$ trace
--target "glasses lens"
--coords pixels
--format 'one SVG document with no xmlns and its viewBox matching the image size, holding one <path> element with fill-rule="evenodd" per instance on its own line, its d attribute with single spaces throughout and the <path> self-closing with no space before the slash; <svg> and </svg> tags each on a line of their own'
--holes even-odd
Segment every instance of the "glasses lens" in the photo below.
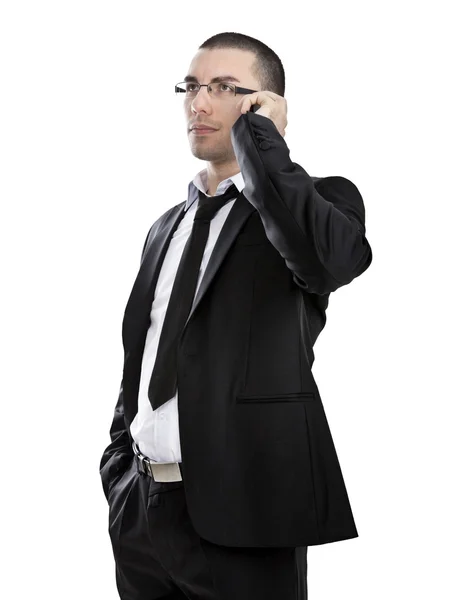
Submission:
<svg viewBox="0 0 458 600">
<path fill-rule="evenodd" d="M 230 97 L 235 95 L 235 85 L 224 82 L 215 82 L 208 85 L 208 93 L 212 96 L 220 98 Z M 195 82 L 180 82 L 175 87 L 175 94 L 184 94 L 188 97 L 195 97 L 199 90 L 199 84 Z"/>
<path fill-rule="evenodd" d="M 235 95 L 235 86 L 229 83 L 225 82 L 214 83 L 210 84 L 209 92 L 214 96 L 219 98 L 230 97 Z"/>
<path fill-rule="evenodd" d="M 188 96 L 195 96 L 197 93 L 199 86 L 200 85 L 194 82 L 180 82 L 182 83 L 178 83 L 175 87 L 175 93 L 180 94 L 185 93 L 187 97 Z"/>
</svg>

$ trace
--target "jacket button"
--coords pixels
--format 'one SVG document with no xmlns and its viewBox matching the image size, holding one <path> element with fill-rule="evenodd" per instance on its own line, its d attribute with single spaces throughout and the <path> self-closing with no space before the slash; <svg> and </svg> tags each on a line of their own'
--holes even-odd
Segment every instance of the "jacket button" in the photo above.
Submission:
<svg viewBox="0 0 458 600">
<path fill-rule="evenodd" d="M 264 150 L 266 150 L 270 148 L 272 146 L 266 141 L 262 141 L 259 145 L 260 148 Z"/>
</svg>

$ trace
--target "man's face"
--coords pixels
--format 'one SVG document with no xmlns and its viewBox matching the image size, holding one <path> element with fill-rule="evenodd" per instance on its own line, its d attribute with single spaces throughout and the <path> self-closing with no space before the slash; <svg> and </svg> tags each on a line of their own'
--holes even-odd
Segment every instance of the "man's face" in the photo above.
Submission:
<svg viewBox="0 0 458 600">
<path fill-rule="evenodd" d="M 241 116 L 240 109 L 236 109 L 236 105 L 243 96 L 239 94 L 224 99 L 216 98 L 208 94 L 207 87 L 201 87 L 197 95 L 184 100 L 184 107 L 188 137 L 193 155 L 202 160 L 220 164 L 233 161 L 235 157 L 230 136 L 231 129 L 236 120 Z M 240 81 L 230 81 L 233 85 L 260 91 L 260 84 L 251 72 L 251 67 L 255 60 L 254 53 L 237 49 L 202 49 L 197 52 L 190 65 L 187 75 L 195 76 L 198 83 L 207 84 L 215 77 L 231 75 Z M 206 133 L 196 133 L 189 129 L 195 123 L 209 126 L 216 130 Z"/>
</svg>

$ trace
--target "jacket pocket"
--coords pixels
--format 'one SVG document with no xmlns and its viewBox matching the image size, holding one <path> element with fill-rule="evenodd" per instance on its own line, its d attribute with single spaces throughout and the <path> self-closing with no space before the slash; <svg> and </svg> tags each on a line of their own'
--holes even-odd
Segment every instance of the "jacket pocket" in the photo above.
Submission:
<svg viewBox="0 0 458 600">
<path fill-rule="evenodd" d="M 281 394 L 269 395 L 248 395 L 240 394 L 236 396 L 236 403 L 267 402 L 297 402 L 310 401 L 315 399 L 315 392 L 298 392 L 296 393 Z"/>
</svg>

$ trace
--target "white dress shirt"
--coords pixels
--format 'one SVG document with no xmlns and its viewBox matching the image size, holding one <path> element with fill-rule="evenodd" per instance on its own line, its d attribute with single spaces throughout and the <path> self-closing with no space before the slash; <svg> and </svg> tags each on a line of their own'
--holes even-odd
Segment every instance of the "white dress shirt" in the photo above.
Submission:
<svg viewBox="0 0 458 600">
<path fill-rule="evenodd" d="M 131 434 L 142 453 L 153 461 L 159 463 L 182 462 L 179 431 L 177 389 L 175 396 L 153 411 L 148 395 L 148 388 L 155 361 L 162 328 L 177 270 L 184 248 L 192 229 L 194 217 L 198 206 L 198 189 L 207 195 L 207 168 L 198 173 L 188 187 L 188 198 L 185 208 L 185 214 L 171 240 L 164 259 L 156 286 L 150 314 L 150 324 L 146 337 L 142 360 L 138 399 L 138 411 L 130 427 Z M 226 203 L 211 220 L 209 233 L 200 268 L 194 299 L 197 293 L 212 251 L 226 219 L 236 199 L 234 199 Z M 244 187 L 243 175 L 239 171 L 237 174 L 220 182 L 215 195 L 223 194 L 233 182 L 240 192 Z"/>
</svg>

